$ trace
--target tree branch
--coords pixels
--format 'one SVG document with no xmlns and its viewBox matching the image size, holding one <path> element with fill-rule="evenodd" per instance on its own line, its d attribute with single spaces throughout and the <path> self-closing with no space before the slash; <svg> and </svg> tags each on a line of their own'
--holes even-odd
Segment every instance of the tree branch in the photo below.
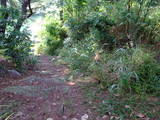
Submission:
<svg viewBox="0 0 160 120">
<path fill-rule="evenodd" d="M 28 0 L 28 4 L 29 12 L 30 12 L 28 16 L 26 17 L 28 18 L 32 16 L 33 14 L 33 12 L 31 6 L 31 0 Z"/>
</svg>

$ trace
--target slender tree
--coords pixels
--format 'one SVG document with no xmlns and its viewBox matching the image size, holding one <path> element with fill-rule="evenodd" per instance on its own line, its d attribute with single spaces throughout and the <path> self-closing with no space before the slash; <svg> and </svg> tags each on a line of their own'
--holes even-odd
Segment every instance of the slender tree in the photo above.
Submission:
<svg viewBox="0 0 160 120">
<path fill-rule="evenodd" d="M 1 16 L 0 27 L 0 34 L 2 37 L 3 39 L 4 37 L 6 25 L 6 22 L 3 22 L 7 20 L 8 16 L 7 12 L 6 11 L 2 11 L 4 12 L 1 12 L 0 18 Z M 7 0 L 0 0 L 0 6 L 1 4 L 0 8 L 1 7 L 5 9 L 7 8 Z"/>
<path fill-rule="evenodd" d="M 33 12 L 31 6 L 31 0 L 23 0 L 22 2 L 21 13 L 21 17 L 19 18 L 17 23 L 15 27 L 16 28 L 14 29 L 19 31 L 24 21 L 28 18 L 32 16 Z"/>
</svg>

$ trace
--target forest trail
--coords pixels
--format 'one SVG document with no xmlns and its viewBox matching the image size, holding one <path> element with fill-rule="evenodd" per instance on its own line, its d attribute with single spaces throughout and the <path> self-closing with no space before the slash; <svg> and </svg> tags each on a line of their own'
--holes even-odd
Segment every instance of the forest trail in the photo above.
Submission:
<svg viewBox="0 0 160 120">
<path fill-rule="evenodd" d="M 4 87 L 1 88 L 0 97 L 0 104 L 11 104 L 9 110 L 13 109 L 13 113 L 10 119 L 11 120 L 99 120 L 95 114 L 89 108 L 85 105 L 87 101 L 83 98 L 83 93 L 80 86 L 76 84 L 67 82 L 65 79 L 68 73 L 68 69 L 65 66 L 61 65 L 56 65 L 51 62 L 52 57 L 46 56 L 40 56 L 39 58 L 38 69 L 35 73 L 28 76 L 22 79 L 13 81 L 9 84 Z M 4 111 L 0 108 L 0 113 Z M 84 119 L 81 119 L 83 115 Z"/>
</svg>

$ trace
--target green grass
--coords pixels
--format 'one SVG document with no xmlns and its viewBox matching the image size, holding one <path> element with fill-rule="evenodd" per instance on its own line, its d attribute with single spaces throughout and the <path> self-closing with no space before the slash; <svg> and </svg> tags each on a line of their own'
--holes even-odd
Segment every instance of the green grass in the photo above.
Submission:
<svg viewBox="0 0 160 120">
<path fill-rule="evenodd" d="M 109 95 L 109 99 L 108 100 L 104 100 L 100 106 L 99 112 L 102 114 L 108 113 L 109 114 L 113 116 L 116 116 L 122 119 L 123 120 L 128 119 L 132 120 L 133 119 L 139 119 L 138 114 L 142 114 L 147 118 L 157 119 L 160 118 L 159 114 L 160 110 L 160 105 L 159 100 L 154 101 L 150 100 L 147 100 L 151 97 L 147 96 L 139 96 L 133 95 L 117 96 Z"/>
<path fill-rule="evenodd" d="M 156 119 L 154 120 L 159 120 L 160 116 L 160 99 L 159 97 L 149 96 L 144 96 L 146 95 L 140 96 L 132 94 L 127 94 L 119 96 L 116 96 L 106 91 L 100 91 L 96 84 L 91 84 L 93 85 L 88 84 L 90 85 L 83 86 L 82 89 L 84 90 L 84 94 L 87 102 L 88 101 L 89 101 L 87 105 L 88 105 L 91 107 L 102 116 L 107 115 L 108 115 L 111 117 L 115 117 L 115 119 L 120 120 L 139 120 L 143 119 L 139 117 L 139 114 L 144 115 L 145 118 Z"/>
<path fill-rule="evenodd" d="M 13 110 L 17 107 L 19 103 L 18 103 L 14 101 L 10 101 L 5 104 L 0 105 L 0 120 L 2 119 L 3 120 L 9 120 L 10 118 L 10 116 L 11 118 L 14 114 Z"/>
</svg>

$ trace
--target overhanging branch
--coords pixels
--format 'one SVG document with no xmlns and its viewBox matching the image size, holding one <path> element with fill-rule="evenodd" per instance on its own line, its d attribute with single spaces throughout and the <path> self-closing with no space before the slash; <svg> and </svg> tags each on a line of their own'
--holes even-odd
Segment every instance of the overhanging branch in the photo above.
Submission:
<svg viewBox="0 0 160 120">
<path fill-rule="evenodd" d="M 28 5 L 29 11 L 29 15 L 27 15 L 27 18 L 31 17 L 33 13 L 33 11 L 31 7 L 31 0 L 28 0 Z"/>
</svg>

